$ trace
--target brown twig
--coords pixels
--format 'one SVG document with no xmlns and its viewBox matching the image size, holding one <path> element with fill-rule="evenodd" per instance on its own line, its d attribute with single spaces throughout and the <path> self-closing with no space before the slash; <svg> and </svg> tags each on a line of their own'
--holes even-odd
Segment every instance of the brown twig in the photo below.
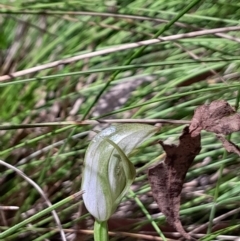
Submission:
<svg viewBox="0 0 240 241">
<path fill-rule="evenodd" d="M 236 31 L 240 30 L 240 26 L 233 26 L 231 27 L 227 27 L 211 29 L 196 31 L 191 32 L 187 33 L 173 35 L 165 37 L 159 37 L 155 39 L 153 39 L 132 43 L 119 45 L 105 49 L 99 50 L 92 52 L 76 56 L 60 60 L 34 67 L 28 69 L 15 72 L 8 75 L 4 75 L 0 77 L 0 81 L 4 81 L 9 80 L 13 78 L 19 77 L 24 75 L 33 73 L 50 68 L 57 67 L 55 66 L 63 65 L 67 64 L 84 59 L 102 55 L 119 51 L 135 48 L 142 46 L 145 46 L 154 44 L 159 43 L 165 41 L 171 41 L 176 40 L 193 37 L 202 36 L 204 35 L 220 33 L 232 31 Z"/>
<path fill-rule="evenodd" d="M 78 126 L 85 125 L 94 125 L 106 123 L 112 124 L 113 123 L 135 123 L 156 124 L 160 123 L 173 124 L 190 124 L 190 121 L 186 120 L 180 120 L 160 119 L 97 119 L 99 120 L 94 120 L 74 121 L 52 122 L 39 123 L 29 124 L 6 124 L 0 125 L 0 130 L 21 129 L 31 128 L 42 127 L 57 126 L 76 125 L 80 125 Z"/>
<path fill-rule="evenodd" d="M 22 172 L 22 171 L 15 167 L 1 160 L 0 161 L 0 165 L 2 165 L 14 171 L 20 176 L 26 180 L 27 182 L 35 188 L 45 201 L 50 208 L 52 205 L 50 201 L 47 197 L 47 196 L 38 184 L 36 183 Z M 59 229 L 60 234 L 63 241 L 67 241 L 66 240 L 65 234 L 62 228 L 61 222 L 56 211 L 54 210 L 53 209 L 52 214 L 53 216 Z"/>
</svg>

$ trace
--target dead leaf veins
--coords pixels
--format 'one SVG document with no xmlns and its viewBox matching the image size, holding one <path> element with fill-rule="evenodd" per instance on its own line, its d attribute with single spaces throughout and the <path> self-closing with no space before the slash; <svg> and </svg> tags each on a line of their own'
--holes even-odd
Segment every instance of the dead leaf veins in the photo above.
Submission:
<svg viewBox="0 0 240 241">
<path fill-rule="evenodd" d="M 179 216 L 180 200 L 180 196 L 184 180 L 187 172 L 195 157 L 200 151 L 200 134 L 192 137 L 188 127 L 185 127 L 182 134 L 179 139 L 179 145 L 170 145 L 164 144 L 161 140 L 160 143 L 166 153 L 166 159 L 154 167 L 150 168 L 148 172 L 148 176 L 153 195 L 153 196 L 162 212 L 166 217 L 168 222 L 173 225 L 178 232 L 184 237 L 189 240 L 193 240 L 189 234 L 185 232 L 180 221 Z"/>
</svg>

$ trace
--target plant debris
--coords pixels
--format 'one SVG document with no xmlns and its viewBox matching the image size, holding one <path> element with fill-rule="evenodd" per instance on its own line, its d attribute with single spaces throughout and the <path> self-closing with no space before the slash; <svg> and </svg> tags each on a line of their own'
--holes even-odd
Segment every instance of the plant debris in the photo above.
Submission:
<svg viewBox="0 0 240 241">
<path fill-rule="evenodd" d="M 183 134 L 180 136 L 178 145 L 173 145 L 164 144 L 161 140 L 159 142 L 166 153 L 166 157 L 164 161 L 149 169 L 148 173 L 148 177 L 154 198 L 163 214 L 166 216 L 168 222 L 185 238 L 189 240 L 194 240 L 183 228 L 179 215 L 181 192 L 186 174 L 192 163 L 196 155 L 198 155 L 201 149 L 201 131 L 203 130 L 215 133 L 217 138 L 221 141 L 224 147 L 229 152 L 237 153 L 240 157 L 240 148 L 232 142 L 226 139 L 224 136 L 240 130 L 240 114 L 235 111 L 225 100 L 218 100 L 210 103 L 199 106 L 195 111 L 190 126 L 183 129 Z"/>
<path fill-rule="evenodd" d="M 240 130 L 240 117 L 239 113 L 236 113 L 233 107 L 230 106 L 227 102 L 222 100 L 217 100 L 219 101 L 214 101 L 209 104 L 210 105 L 206 104 L 200 106 L 196 109 L 190 125 L 189 129 L 192 134 L 192 136 L 199 135 L 202 129 L 203 130 L 213 132 L 217 134 L 222 134 L 226 135 Z"/>
<path fill-rule="evenodd" d="M 200 151 L 200 134 L 192 138 L 188 127 L 185 127 L 182 134 L 179 139 L 179 145 L 170 145 L 164 144 L 161 140 L 160 143 L 161 145 L 166 152 L 166 159 L 154 167 L 149 169 L 148 176 L 151 187 L 153 194 L 153 196 L 162 212 L 166 217 L 168 222 L 173 225 L 178 232 L 184 237 L 189 240 L 192 240 L 191 236 L 184 230 L 180 221 L 179 216 L 180 200 L 183 183 L 187 172 L 195 157 Z"/>
<path fill-rule="evenodd" d="M 228 152 L 232 152 L 238 154 L 240 157 L 240 151 L 239 147 L 232 142 L 226 139 L 224 135 L 230 134 L 234 132 L 240 131 L 240 114 L 236 113 L 235 109 L 223 100 L 212 101 L 209 105 L 206 104 L 201 106 L 196 109 L 189 128 L 192 136 L 198 135 L 203 130 L 215 133 L 217 138 L 222 142 L 223 146 Z"/>
</svg>

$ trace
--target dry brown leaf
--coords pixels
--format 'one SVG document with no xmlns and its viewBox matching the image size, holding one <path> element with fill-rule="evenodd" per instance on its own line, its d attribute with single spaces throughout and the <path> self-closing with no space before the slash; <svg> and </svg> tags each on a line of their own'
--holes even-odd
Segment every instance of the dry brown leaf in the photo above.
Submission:
<svg viewBox="0 0 240 241">
<path fill-rule="evenodd" d="M 232 142 L 227 140 L 224 136 L 240 130 L 240 114 L 235 112 L 234 108 L 229 105 L 225 100 L 221 100 L 211 102 L 208 106 L 207 104 L 201 106 L 196 109 L 189 129 L 193 136 L 198 135 L 203 130 L 209 131 L 215 133 L 217 138 L 221 141 L 224 147 L 228 152 L 232 152 L 238 154 L 240 157 L 240 148 Z"/>
<path fill-rule="evenodd" d="M 229 152 L 235 153 L 239 155 L 240 157 L 240 148 L 232 142 L 228 140 L 223 136 L 221 135 L 216 135 L 217 137 L 222 143 L 225 149 Z"/>
<path fill-rule="evenodd" d="M 166 159 L 160 163 L 156 166 L 149 169 L 148 176 L 153 195 L 153 196 L 162 212 L 166 217 L 168 222 L 173 225 L 178 232 L 184 237 L 189 240 L 195 240 L 187 233 L 186 233 L 182 226 L 179 216 L 180 200 L 183 183 L 187 172 L 195 157 L 199 153 L 201 148 L 200 139 L 200 135 L 196 135 L 192 137 L 188 127 L 185 127 L 182 134 L 179 139 L 179 145 L 167 145 L 160 141 L 160 143 L 166 152 Z"/>
<path fill-rule="evenodd" d="M 240 117 L 239 113 L 236 113 L 233 107 L 230 106 L 227 102 L 222 100 L 217 100 L 219 101 L 214 101 L 209 104 L 210 105 L 207 104 L 200 106 L 196 109 L 190 125 L 189 129 L 193 136 L 199 135 L 202 129 L 203 130 L 204 130 L 218 134 L 222 134 L 226 135 L 240 130 Z"/>
<path fill-rule="evenodd" d="M 184 128 L 183 133 L 179 139 L 179 145 L 167 145 L 160 141 L 161 144 L 166 153 L 166 160 L 149 169 L 148 176 L 153 195 L 153 196 L 162 212 L 166 217 L 168 222 L 173 225 L 178 232 L 185 238 L 189 240 L 194 240 L 183 228 L 179 216 L 180 200 L 180 196 L 186 174 L 195 157 L 200 151 L 200 141 L 201 139 L 200 134 L 202 130 L 204 130 L 215 133 L 217 137 L 222 143 L 225 149 L 229 152 L 234 152 L 240 156 L 240 148 L 223 136 L 240 130 L 240 114 L 235 112 L 234 108 L 229 105 L 226 101 L 218 100 L 211 103 L 200 106 L 196 109 L 189 128 L 188 127 Z"/>
</svg>

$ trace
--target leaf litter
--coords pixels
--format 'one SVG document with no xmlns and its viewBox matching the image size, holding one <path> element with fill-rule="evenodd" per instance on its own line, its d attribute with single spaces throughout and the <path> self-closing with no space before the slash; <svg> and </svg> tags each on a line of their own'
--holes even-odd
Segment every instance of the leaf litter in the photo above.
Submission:
<svg viewBox="0 0 240 241">
<path fill-rule="evenodd" d="M 215 133 L 217 138 L 222 142 L 223 146 L 228 152 L 232 152 L 238 154 L 240 157 L 240 148 L 232 142 L 226 139 L 225 135 L 227 135 L 240 130 L 240 114 L 235 111 L 233 107 L 223 100 L 218 100 L 210 103 L 202 105 L 196 108 L 194 115 L 189 126 L 184 127 L 182 135 L 179 138 L 179 145 L 169 144 L 164 144 L 164 142 L 160 141 L 159 142 L 166 154 L 166 159 L 148 170 L 148 177 L 154 199 L 157 203 L 159 208 L 166 217 L 167 221 L 187 240 L 196 240 L 188 234 L 184 229 L 181 222 L 179 213 L 180 205 L 181 193 L 185 177 L 194 159 L 199 153 L 201 149 L 201 131 L 203 130 Z"/>
</svg>

